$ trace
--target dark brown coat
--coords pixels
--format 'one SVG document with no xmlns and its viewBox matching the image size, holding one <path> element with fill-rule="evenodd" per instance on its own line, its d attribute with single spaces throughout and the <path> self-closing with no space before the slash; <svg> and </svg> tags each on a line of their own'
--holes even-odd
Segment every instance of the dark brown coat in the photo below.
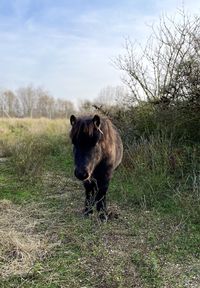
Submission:
<svg viewBox="0 0 200 288">
<path fill-rule="evenodd" d="M 86 194 L 85 209 L 85 215 L 92 213 L 92 206 L 96 204 L 97 209 L 100 213 L 100 217 L 104 218 L 106 214 L 106 193 L 108 189 L 110 179 L 111 179 L 113 172 L 121 162 L 123 153 L 123 147 L 121 139 L 116 128 L 109 119 L 96 115 L 93 117 L 87 116 L 76 118 L 73 114 L 70 118 L 70 120 L 72 127 L 70 134 L 73 146 L 73 150 L 75 167 L 75 176 L 83 182 Z"/>
</svg>

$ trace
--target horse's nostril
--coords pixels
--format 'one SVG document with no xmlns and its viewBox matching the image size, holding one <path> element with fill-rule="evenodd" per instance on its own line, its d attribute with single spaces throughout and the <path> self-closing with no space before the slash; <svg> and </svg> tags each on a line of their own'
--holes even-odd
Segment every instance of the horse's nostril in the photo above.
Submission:
<svg viewBox="0 0 200 288">
<path fill-rule="evenodd" d="M 89 176 L 89 175 L 87 171 L 80 171 L 76 169 L 75 168 L 75 172 L 74 173 L 76 177 L 80 180 L 86 180 Z"/>
</svg>

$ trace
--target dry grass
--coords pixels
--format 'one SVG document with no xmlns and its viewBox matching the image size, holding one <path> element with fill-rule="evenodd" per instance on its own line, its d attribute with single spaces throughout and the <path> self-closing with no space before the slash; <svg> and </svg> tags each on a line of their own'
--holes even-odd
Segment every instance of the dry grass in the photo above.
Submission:
<svg viewBox="0 0 200 288">
<path fill-rule="evenodd" d="M 25 118 L 21 119 L 15 118 L 6 119 L 4 118 L 0 118 L 0 132 L 1 136 L 0 141 L 0 157 L 4 157 L 11 156 L 14 150 L 16 145 L 23 139 L 29 138 L 33 136 L 37 138 L 38 137 L 45 135 L 49 137 L 53 136 L 54 137 L 61 135 L 67 135 L 68 131 L 68 120 L 64 119 L 56 119 L 52 120 L 44 118 L 36 119 Z"/>
<path fill-rule="evenodd" d="M 39 234 L 35 232 L 35 227 L 41 223 L 45 215 L 42 213 L 44 213 L 39 206 L 35 204 L 29 205 L 24 207 L 15 205 L 11 202 L 7 200 L 0 200 L 0 256 L 0 276 L 4 278 L 15 275 L 22 275 L 33 272 L 35 263 L 39 260 L 43 260 L 55 245 L 59 245 L 59 243 L 52 243 L 45 234 Z M 37 217 L 35 217 L 29 215 L 35 212 Z"/>
<path fill-rule="evenodd" d="M 68 120 L 64 119 L 53 119 L 53 120 L 45 118 L 34 119 L 28 118 L 21 118 L 23 119 L 15 118 L 0 118 L 0 132 L 4 134 L 9 133 L 10 133 L 10 131 L 14 132 L 14 129 L 21 128 L 23 128 L 34 134 L 38 134 L 49 131 L 49 132 L 53 132 L 57 131 L 58 134 L 66 131 L 66 127 L 68 126 Z"/>
</svg>

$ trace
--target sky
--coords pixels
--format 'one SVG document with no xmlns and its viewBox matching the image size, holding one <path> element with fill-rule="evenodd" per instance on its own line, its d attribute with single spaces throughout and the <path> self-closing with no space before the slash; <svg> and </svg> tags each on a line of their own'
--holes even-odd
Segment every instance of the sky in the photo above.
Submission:
<svg viewBox="0 0 200 288">
<path fill-rule="evenodd" d="M 142 43 L 147 39 L 151 32 L 150 26 L 157 21 L 162 14 L 173 15 L 184 5 L 185 10 L 192 14 L 200 14 L 200 1 L 192 0 L 148 0 L 72 0 L 0 0 L 0 89 L 15 89 L 32 84 L 35 88 L 39 86 L 49 91 L 52 96 L 77 102 L 83 99 L 91 100 L 97 97 L 100 90 L 105 87 L 122 85 L 120 71 L 111 63 L 117 56 L 124 53 L 124 44 L 127 37 Z"/>
</svg>

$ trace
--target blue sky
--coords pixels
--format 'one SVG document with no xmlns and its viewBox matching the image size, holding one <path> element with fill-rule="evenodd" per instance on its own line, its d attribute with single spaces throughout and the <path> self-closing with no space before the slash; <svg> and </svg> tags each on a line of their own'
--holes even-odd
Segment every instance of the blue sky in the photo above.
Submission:
<svg viewBox="0 0 200 288">
<path fill-rule="evenodd" d="M 111 65 L 111 60 L 123 52 L 124 39 L 128 37 L 139 42 L 144 42 L 150 32 L 149 25 L 159 20 L 162 13 L 173 14 L 182 6 L 183 1 L 177 0 L 139 0 L 97 0 L 53 0 L 0 0 L 0 89 L 8 88 L 14 89 L 31 84 L 44 87 L 55 97 L 65 98 L 71 100 L 86 99 L 94 99 L 102 88 L 109 85 L 113 86 L 121 84 L 120 72 Z M 191 13 L 200 14 L 200 2 L 196 0 L 184 0 L 185 9 Z"/>
</svg>

